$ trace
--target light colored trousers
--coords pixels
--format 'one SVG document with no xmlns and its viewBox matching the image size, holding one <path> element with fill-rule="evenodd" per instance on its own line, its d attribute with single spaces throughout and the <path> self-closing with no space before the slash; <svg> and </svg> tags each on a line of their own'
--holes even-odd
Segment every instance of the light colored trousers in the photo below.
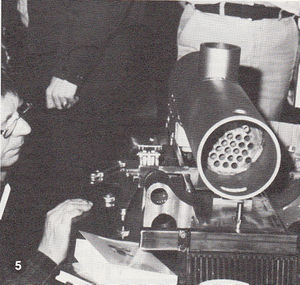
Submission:
<svg viewBox="0 0 300 285">
<path fill-rule="evenodd" d="M 237 17 L 225 16 L 216 14 L 204 13 L 195 9 L 193 5 L 187 4 L 183 13 L 178 30 L 178 36 L 177 40 L 178 48 L 178 59 L 191 52 L 198 51 L 202 42 L 222 42 L 236 45 L 241 47 L 241 57 L 240 64 L 244 67 L 259 71 L 260 77 L 257 82 L 248 82 L 253 83 L 258 92 L 258 96 L 256 100 L 256 105 L 265 118 L 269 120 L 279 120 L 283 103 L 287 95 L 296 58 L 298 43 L 298 29 L 294 19 L 292 17 L 279 19 L 266 19 L 254 21 Z"/>
</svg>

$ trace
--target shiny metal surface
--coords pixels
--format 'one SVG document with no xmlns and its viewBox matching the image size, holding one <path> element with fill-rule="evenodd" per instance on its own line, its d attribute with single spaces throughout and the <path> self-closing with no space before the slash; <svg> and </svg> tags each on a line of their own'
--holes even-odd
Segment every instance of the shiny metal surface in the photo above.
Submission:
<svg viewBox="0 0 300 285">
<path fill-rule="evenodd" d="M 225 79 L 231 81 L 237 82 L 238 78 L 238 71 L 240 60 L 240 55 L 241 51 L 240 47 L 229 44 L 223 43 L 204 43 L 200 45 L 199 60 L 199 75 L 201 79 L 206 78 L 208 79 L 213 78 L 219 78 Z"/>
<path fill-rule="evenodd" d="M 267 189 L 276 177 L 280 166 L 281 156 L 278 140 L 261 115 L 256 109 L 247 95 L 236 81 L 239 61 L 239 48 L 229 46 L 225 44 L 210 44 L 201 46 L 202 51 L 188 54 L 178 61 L 170 80 L 170 90 L 175 102 L 175 113 L 179 113 L 178 118 L 184 129 L 191 147 L 193 155 L 197 163 L 198 170 L 201 178 L 208 188 L 220 196 L 229 199 L 245 199 L 253 197 Z M 207 162 L 209 153 L 215 143 L 227 132 L 245 126 L 259 130 L 262 134 L 263 142 L 262 146 L 263 150 L 256 161 L 251 161 L 251 165 L 246 171 L 229 176 L 221 175 L 210 170 Z M 224 56 L 219 67 L 220 57 Z"/>
<path fill-rule="evenodd" d="M 166 228 L 191 228 L 192 218 L 195 214 L 193 206 L 183 201 L 177 196 L 172 188 L 167 174 L 160 171 L 156 171 L 149 174 L 145 179 L 144 200 L 145 205 L 144 210 L 143 227 Z M 180 189 L 178 190 L 184 192 L 186 189 Z"/>
</svg>

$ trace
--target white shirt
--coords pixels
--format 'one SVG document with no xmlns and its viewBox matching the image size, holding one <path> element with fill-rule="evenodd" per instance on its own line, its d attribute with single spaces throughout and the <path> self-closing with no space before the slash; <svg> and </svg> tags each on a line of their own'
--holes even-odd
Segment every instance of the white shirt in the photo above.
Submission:
<svg viewBox="0 0 300 285">
<path fill-rule="evenodd" d="M 0 220 L 2 219 L 7 203 L 11 190 L 11 188 L 9 184 L 6 184 L 4 188 L 3 192 L 1 196 L 0 203 Z"/>
<path fill-rule="evenodd" d="M 207 0 L 189 0 L 191 1 L 186 1 L 192 4 L 205 4 L 228 3 L 235 3 L 249 5 L 253 6 L 251 5 L 257 4 L 264 5 L 268 7 L 276 7 L 294 14 L 298 16 L 300 16 L 300 1 L 298 0 L 294 0 L 284 1 L 280 0 L 266 1 L 247 1 L 235 0 L 227 1 Z"/>
</svg>

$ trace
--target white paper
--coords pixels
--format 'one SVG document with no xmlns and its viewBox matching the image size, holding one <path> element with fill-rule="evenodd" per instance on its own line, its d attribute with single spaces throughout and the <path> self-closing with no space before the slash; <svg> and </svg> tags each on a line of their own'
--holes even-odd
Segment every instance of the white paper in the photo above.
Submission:
<svg viewBox="0 0 300 285">
<path fill-rule="evenodd" d="M 62 271 L 61 270 L 58 276 L 56 276 L 56 280 L 61 282 L 64 283 L 64 284 L 68 282 L 74 285 L 93 285 L 92 283 L 88 282 L 77 277 L 66 272 Z"/>
<path fill-rule="evenodd" d="M 145 252 L 139 248 L 138 243 L 128 242 L 108 239 L 84 232 L 80 232 L 87 240 L 77 240 L 74 257 L 78 260 L 78 264 L 74 264 L 74 270 L 81 276 L 97 284 L 113 284 L 132 285 L 136 284 L 140 285 L 145 284 L 149 285 L 153 284 L 158 285 L 167 285 L 177 284 L 177 276 L 171 271 L 160 261 L 153 255 L 149 252 Z"/>
</svg>

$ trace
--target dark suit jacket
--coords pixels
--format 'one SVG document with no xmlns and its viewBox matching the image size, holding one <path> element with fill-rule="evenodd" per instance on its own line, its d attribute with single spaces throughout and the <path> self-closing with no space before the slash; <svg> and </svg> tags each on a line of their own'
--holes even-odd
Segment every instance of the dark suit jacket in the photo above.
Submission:
<svg viewBox="0 0 300 285">
<path fill-rule="evenodd" d="M 28 61 L 39 58 L 40 62 L 33 61 L 34 64 L 38 63 L 43 64 L 44 56 L 51 55 L 52 61 L 50 64 L 52 68 L 49 72 L 58 77 L 69 81 L 77 85 L 81 84 L 87 75 L 95 66 L 98 63 L 106 44 L 116 31 L 122 27 L 122 23 L 125 19 L 129 11 L 132 1 L 102 0 L 28 0 L 29 23 L 27 43 L 28 51 L 27 50 Z"/>
<path fill-rule="evenodd" d="M 35 212 L 28 201 L 24 197 L 26 193 L 18 191 L 11 184 L 11 192 L 4 214 L 0 223 L 0 284 L 14 285 L 41 284 L 49 277 L 56 265 L 53 261 L 43 254 L 37 251 L 37 243 L 36 239 L 40 239 L 40 235 L 38 231 L 39 226 L 34 221 L 39 217 L 36 217 Z M 21 266 L 20 271 L 15 269 L 20 265 Z M 27 198 L 30 199 L 30 193 L 27 193 Z"/>
<path fill-rule="evenodd" d="M 14 269 L 14 264 L 10 264 L 7 266 L 4 265 L 0 270 L 0 280 L 1 284 L 8 285 L 20 285 L 35 284 L 39 285 L 44 284 L 50 284 L 47 282 L 52 272 L 55 268 L 56 264 L 46 256 L 40 252 L 37 251 L 35 254 L 23 261 L 23 263 L 16 263 L 26 267 L 19 272 Z"/>
</svg>

